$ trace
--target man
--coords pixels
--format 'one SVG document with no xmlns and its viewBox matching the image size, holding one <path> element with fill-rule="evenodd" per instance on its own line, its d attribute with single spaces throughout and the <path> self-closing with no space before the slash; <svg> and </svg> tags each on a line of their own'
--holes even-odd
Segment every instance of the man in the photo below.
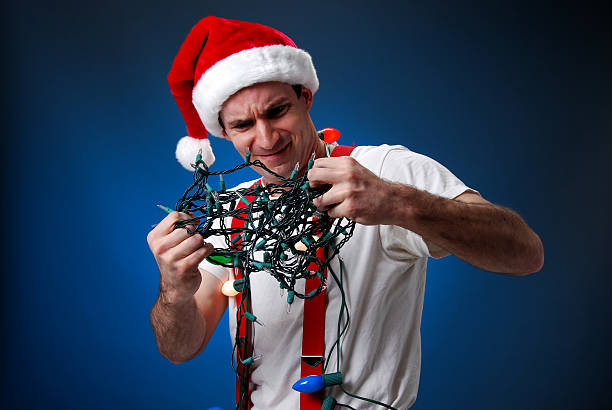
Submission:
<svg viewBox="0 0 612 410">
<path fill-rule="evenodd" d="M 308 174 L 311 186 L 332 186 L 327 192 L 315 200 L 316 207 L 334 217 L 348 217 L 357 223 L 353 237 L 339 253 L 344 262 L 346 298 L 352 322 L 342 344 L 343 389 L 402 409 L 411 406 L 416 398 L 420 369 L 420 325 L 427 258 L 453 255 L 484 270 L 520 276 L 541 270 L 544 252 L 540 239 L 515 212 L 487 202 L 477 191 L 469 188 L 437 162 L 399 146 L 358 147 L 347 157 L 327 158 L 330 147 L 319 138 L 309 113 L 319 83 L 309 55 L 298 49 L 287 36 L 267 27 L 208 16 L 194 27 L 178 53 L 168 79 L 190 134 L 179 142 L 177 157 L 186 168 L 201 148 L 210 163 L 214 159 L 206 136 L 207 132 L 228 139 L 240 154 L 263 162 L 270 170 L 287 177 L 299 162 L 302 175 L 313 152 L 317 159 Z M 204 261 L 214 248 L 198 235 L 189 236 L 184 229 L 172 229 L 175 222 L 190 216 L 173 212 L 148 234 L 148 242 L 160 269 L 160 291 L 150 316 L 160 352 L 173 363 L 181 363 L 198 355 L 206 345 L 229 301 L 219 290 L 223 282 L 233 278 L 232 272 Z M 299 394 L 289 387 L 298 379 L 303 306 L 300 302 L 287 314 L 285 300 L 278 297 L 278 284 L 266 271 L 251 273 L 253 311 L 266 326 L 255 332 L 254 346 L 259 359 L 250 372 L 252 409 L 299 409 Z M 328 280 L 325 337 L 326 354 L 335 340 L 340 300 L 339 288 Z M 370 406 L 333 387 L 327 390 L 337 401 L 359 408 Z M 231 338 L 235 338 L 235 302 L 229 300 Z M 271 174 L 262 173 L 262 185 L 276 182 Z M 334 271 L 341 269 L 339 259 L 331 262 Z M 329 368 L 336 368 L 333 355 Z"/>
</svg>

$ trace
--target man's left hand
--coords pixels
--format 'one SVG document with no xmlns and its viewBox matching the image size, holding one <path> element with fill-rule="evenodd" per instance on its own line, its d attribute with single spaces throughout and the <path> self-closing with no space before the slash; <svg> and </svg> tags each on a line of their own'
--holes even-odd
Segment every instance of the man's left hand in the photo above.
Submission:
<svg viewBox="0 0 612 410">
<path fill-rule="evenodd" d="M 312 189 L 331 184 L 331 189 L 313 201 L 315 205 L 320 211 L 328 211 L 329 216 L 333 218 L 345 217 L 364 225 L 386 224 L 393 210 L 393 183 L 383 180 L 361 165 L 354 159 L 350 157 L 337 157 L 335 158 L 322 158 L 316 159 L 314 165 L 307 175 Z"/>
</svg>

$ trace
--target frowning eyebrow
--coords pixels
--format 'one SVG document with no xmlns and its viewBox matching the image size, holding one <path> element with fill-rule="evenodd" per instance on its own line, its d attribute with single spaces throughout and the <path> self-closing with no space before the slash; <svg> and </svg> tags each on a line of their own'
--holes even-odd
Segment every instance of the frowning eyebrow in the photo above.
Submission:
<svg viewBox="0 0 612 410">
<path fill-rule="evenodd" d="M 267 104 L 264 111 L 267 112 L 279 106 L 284 105 L 290 103 L 289 99 L 285 97 L 280 97 L 277 99 L 272 101 L 271 103 Z"/>
<path fill-rule="evenodd" d="M 266 105 L 263 112 L 263 116 L 269 118 L 273 118 L 278 114 L 278 110 L 286 105 L 290 104 L 290 100 L 286 97 L 282 96 L 271 102 Z M 254 121 L 250 116 L 246 118 L 238 118 L 233 120 L 228 123 L 228 128 L 240 128 L 248 126 Z"/>
</svg>

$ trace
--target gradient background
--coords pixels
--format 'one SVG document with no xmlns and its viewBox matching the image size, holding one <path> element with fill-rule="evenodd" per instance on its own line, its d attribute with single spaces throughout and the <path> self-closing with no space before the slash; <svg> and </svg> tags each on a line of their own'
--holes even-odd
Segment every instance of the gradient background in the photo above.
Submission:
<svg viewBox="0 0 612 410">
<path fill-rule="evenodd" d="M 209 14 L 264 23 L 284 31 L 312 55 L 322 84 L 311 113 L 317 127 L 333 126 L 343 131 L 342 144 L 401 144 L 437 159 L 488 200 L 517 210 L 543 239 L 547 258 L 542 272 L 522 279 L 489 274 L 452 257 L 430 263 L 422 325 L 423 363 L 419 396 L 413 409 L 610 409 L 610 293 L 609 223 L 612 102 L 610 14 L 602 7 L 507 5 L 441 2 L 347 2 L 340 6 L 330 2 L 176 2 L 46 2 L 38 0 L 5 6 L 2 28 L 5 83 L 2 95 L 2 180 L 4 189 L 2 305 L 2 408 L 19 409 L 204 409 L 216 405 L 231 409 L 235 398 L 226 315 L 203 355 L 176 367 L 158 354 L 147 316 L 157 294 L 158 271 L 145 239 L 151 225 L 165 216 L 154 204 L 173 205 L 192 179 L 173 158 L 175 143 L 184 133 L 184 124 L 164 79 L 181 42 L 198 19 Z M 216 169 L 230 168 L 240 160 L 229 143 L 215 138 Z"/>
</svg>

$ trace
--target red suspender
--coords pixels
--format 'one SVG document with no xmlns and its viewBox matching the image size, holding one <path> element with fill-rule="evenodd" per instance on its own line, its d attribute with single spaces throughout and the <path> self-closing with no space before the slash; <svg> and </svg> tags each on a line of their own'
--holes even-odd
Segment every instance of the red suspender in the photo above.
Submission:
<svg viewBox="0 0 612 410">
<path fill-rule="evenodd" d="M 246 303 L 250 300 L 250 288 L 243 290 L 248 293 L 243 297 L 243 292 L 239 292 L 235 297 L 237 312 L 237 318 L 242 317 L 238 331 L 238 338 L 236 342 L 237 349 L 236 354 L 237 371 L 236 388 L 236 402 L 242 405 L 236 410 L 247 410 L 251 409 L 252 405 L 250 398 L 250 370 L 247 364 L 246 373 L 245 368 L 241 361 L 253 356 L 252 323 L 244 318 L 244 312 L 252 312 L 251 305 Z M 245 219 L 232 218 L 231 227 L 244 229 L 247 216 L 246 209 L 244 213 L 239 215 Z M 242 279 L 242 272 L 240 268 L 234 267 L 234 280 Z M 242 201 L 238 201 L 236 208 L 248 208 Z M 246 374 L 245 382 L 240 384 L 240 375 Z M 250 203 L 254 200 L 254 196 L 246 196 L 245 199 Z M 241 245 L 241 239 L 238 239 L 234 246 L 239 249 Z M 234 240 L 240 233 L 232 234 L 231 239 Z M 254 187 L 259 183 L 257 182 L 250 187 Z"/>
<path fill-rule="evenodd" d="M 326 293 L 324 289 L 319 295 L 311 299 L 304 299 L 303 327 L 301 369 L 301 377 L 312 375 L 322 375 L 325 352 L 325 321 Z M 244 318 L 240 324 L 237 343 L 237 358 L 238 374 L 240 375 L 245 368 L 241 361 L 253 355 L 252 332 L 252 323 Z M 320 410 L 322 402 L 322 392 L 314 393 L 300 393 L 300 410 Z M 250 374 L 247 368 L 248 377 L 241 393 L 240 388 L 240 380 L 237 376 L 236 400 L 238 404 L 242 395 L 243 406 L 238 410 L 249 410 L 252 405 L 250 399 Z M 337 145 L 331 153 L 331 157 L 349 156 L 355 147 Z M 246 302 L 243 302 L 242 291 L 235 298 L 239 317 L 247 311 L 251 311 L 251 306 L 246 306 Z M 318 287 L 319 283 L 315 280 L 306 280 L 305 295 Z M 244 228 L 245 221 L 237 218 L 233 218 L 231 228 Z M 325 249 L 319 248 L 316 253 L 319 260 L 326 260 Z M 242 273 L 240 269 L 234 268 L 234 276 L 236 280 L 242 278 Z M 316 271 L 318 267 L 314 262 L 309 266 L 309 270 Z M 247 208 L 246 204 L 239 201 L 236 208 Z M 249 202 L 253 201 L 254 197 L 249 196 L 245 197 Z M 241 239 L 234 245 L 240 247 Z M 245 341 L 241 346 L 240 339 Z M 239 234 L 233 234 L 233 239 Z M 327 273 L 325 268 L 324 273 L 325 278 Z M 243 216 L 246 220 L 246 212 Z M 250 297 L 243 300 L 250 300 Z"/>
<path fill-rule="evenodd" d="M 324 289 L 319 295 L 311 299 L 304 299 L 303 331 L 302 344 L 301 371 L 301 378 L 312 375 L 321 376 L 325 359 L 325 321 L 326 293 Z M 322 402 L 322 392 L 317 392 L 313 393 L 300 393 L 300 410 L 320 410 Z M 337 145 L 331 153 L 331 157 L 349 156 L 355 147 Z M 305 294 L 317 288 L 318 284 L 316 280 L 307 280 Z M 326 257 L 323 247 L 317 250 L 317 256 L 320 261 L 325 261 Z M 309 270 L 317 270 L 316 264 L 309 265 Z M 325 268 L 324 277 L 326 278 L 327 271 Z"/>
<path fill-rule="evenodd" d="M 350 156 L 352 152 L 356 147 L 354 146 L 349 146 L 337 145 L 333 150 L 330 155 L 332 157 Z"/>
<path fill-rule="evenodd" d="M 320 294 L 311 299 L 304 299 L 303 328 L 301 366 L 301 378 L 312 375 L 322 375 L 325 350 L 325 304 L 326 292 L 324 289 Z M 300 410 L 320 410 L 322 399 L 321 392 L 315 392 L 313 393 L 300 393 Z M 305 295 L 317 288 L 319 284 L 317 280 L 306 280 L 305 291 Z M 325 253 L 323 247 L 317 250 L 317 256 L 319 260 L 325 260 Z M 316 271 L 319 267 L 313 263 L 307 268 L 312 271 Z M 327 271 L 325 267 L 324 274 L 324 278 L 326 278 Z"/>
</svg>

